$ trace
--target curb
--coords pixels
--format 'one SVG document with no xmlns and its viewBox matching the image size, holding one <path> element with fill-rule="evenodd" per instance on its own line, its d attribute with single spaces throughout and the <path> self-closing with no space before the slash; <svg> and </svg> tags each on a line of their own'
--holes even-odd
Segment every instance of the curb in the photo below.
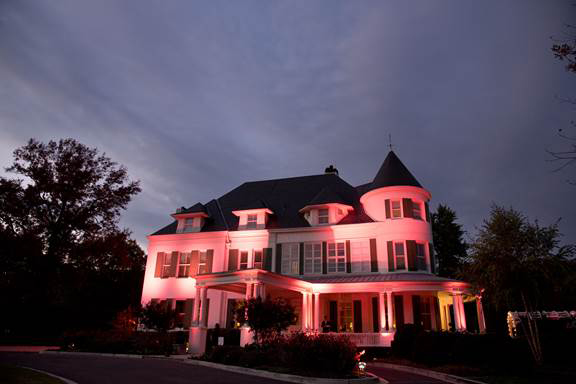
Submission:
<svg viewBox="0 0 576 384">
<path fill-rule="evenodd" d="M 53 351 L 47 350 L 45 351 L 40 351 L 37 353 L 44 354 L 64 355 L 73 356 L 102 356 L 106 357 L 127 358 L 137 359 L 152 358 L 169 358 L 169 357 L 157 355 L 147 355 L 125 354 L 104 353 L 88 352 L 80 352 L 58 351 Z"/>
<path fill-rule="evenodd" d="M 484 382 L 439 372 L 426 369 L 394 364 L 379 362 L 372 362 L 371 366 L 385 368 L 411 373 L 432 378 L 443 381 L 448 383 L 457 384 L 487 384 Z"/>
<path fill-rule="evenodd" d="M 71 380 L 54 374 L 49 372 L 26 366 L 19 366 L 22 368 L 40 373 L 54 378 L 62 381 L 66 384 L 79 384 L 76 382 Z"/>
<path fill-rule="evenodd" d="M 187 360 L 182 363 L 201 366 L 233 372 L 283 381 L 287 382 L 309 384 L 368 384 L 381 382 L 385 384 L 389 382 L 369 373 L 370 377 L 355 379 L 340 379 L 322 378 L 308 377 L 289 374 L 279 373 L 261 370 L 236 366 L 215 363 L 198 360 Z"/>
</svg>

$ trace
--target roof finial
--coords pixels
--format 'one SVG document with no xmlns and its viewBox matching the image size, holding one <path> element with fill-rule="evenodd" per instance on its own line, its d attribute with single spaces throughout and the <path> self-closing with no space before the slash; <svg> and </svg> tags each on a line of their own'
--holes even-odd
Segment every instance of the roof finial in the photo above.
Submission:
<svg viewBox="0 0 576 384">
<path fill-rule="evenodd" d="M 393 150 L 393 146 L 392 141 L 391 134 L 389 134 L 389 147 L 391 152 Z"/>
</svg>

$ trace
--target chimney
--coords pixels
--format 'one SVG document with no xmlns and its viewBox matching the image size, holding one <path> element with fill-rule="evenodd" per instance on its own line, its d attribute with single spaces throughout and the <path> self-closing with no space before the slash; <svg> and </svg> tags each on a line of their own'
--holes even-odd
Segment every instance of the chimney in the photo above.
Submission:
<svg viewBox="0 0 576 384">
<path fill-rule="evenodd" d="M 325 174 L 333 174 L 338 176 L 338 170 L 332 165 L 328 166 L 330 167 L 325 168 Z"/>
</svg>

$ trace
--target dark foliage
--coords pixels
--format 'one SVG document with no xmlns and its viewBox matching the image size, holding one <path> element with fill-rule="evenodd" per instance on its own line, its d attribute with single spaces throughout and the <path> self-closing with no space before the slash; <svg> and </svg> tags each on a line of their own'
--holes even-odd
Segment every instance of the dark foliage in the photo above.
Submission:
<svg viewBox="0 0 576 384">
<path fill-rule="evenodd" d="M 294 308 L 284 298 L 279 298 L 263 300 L 259 297 L 244 301 L 240 301 L 236 309 L 236 318 L 241 320 L 245 318 L 246 313 L 248 317 L 247 324 L 251 329 L 257 342 L 264 342 L 269 339 L 277 337 L 281 332 L 285 330 L 291 325 L 295 324 L 297 319 Z"/>
<path fill-rule="evenodd" d="M 205 360 L 221 363 L 256 368 L 262 368 L 289 373 L 320 377 L 351 377 L 356 363 L 355 357 L 356 347 L 345 335 L 330 335 L 326 334 L 308 335 L 301 333 L 295 333 L 289 336 L 272 338 L 268 339 L 266 343 L 249 345 L 244 348 L 236 346 L 222 346 L 216 347 L 204 356 Z"/>
<path fill-rule="evenodd" d="M 178 318 L 176 312 L 163 303 L 149 302 L 142 308 L 140 321 L 149 329 L 155 330 L 161 332 L 165 332 L 175 327 L 176 322 Z"/>
<path fill-rule="evenodd" d="M 14 161 L 6 170 L 17 175 L 15 179 L 0 177 L 0 300 L 11 310 L 0 316 L 1 339 L 14 339 L 18 336 L 33 338 L 44 336 L 56 336 L 64 329 L 109 327 L 117 312 L 131 305 L 138 305 L 145 261 L 143 252 L 126 231 L 117 227 L 120 213 L 140 190 L 138 183 L 129 180 L 125 169 L 98 152 L 72 139 L 67 139 L 45 144 L 34 140 L 14 151 Z"/>
<path fill-rule="evenodd" d="M 455 212 L 447 206 L 440 204 L 435 212 L 431 215 L 431 219 L 433 235 L 434 252 L 438 263 L 438 275 L 443 277 L 454 278 L 457 276 L 457 272 L 463 262 L 467 256 L 467 245 L 463 239 L 464 232 L 461 225 L 456 222 L 457 218 Z"/>
</svg>

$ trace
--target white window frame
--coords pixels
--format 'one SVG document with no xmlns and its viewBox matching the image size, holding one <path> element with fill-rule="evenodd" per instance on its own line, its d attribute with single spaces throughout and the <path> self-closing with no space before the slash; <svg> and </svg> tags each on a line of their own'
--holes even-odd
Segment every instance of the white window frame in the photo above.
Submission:
<svg viewBox="0 0 576 384">
<path fill-rule="evenodd" d="M 258 269 L 264 269 L 264 259 L 263 250 L 262 250 L 257 249 L 253 251 L 253 268 Z M 258 256 L 259 254 L 260 261 L 257 261 Z"/>
<path fill-rule="evenodd" d="M 351 240 L 350 247 L 351 273 L 364 273 L 371 272 L 370 246 L 368 240 Z"/>
<path fill-rule="evenodd" d="M 415 219 L 422 220 L 422 211 L 421 207 L 420 202 L 412 200 L 412 217 Z M 417 211 L 417 215 L 416 213 Z"/>
<path fill-rule="evenodd" d="M 345 242 L 341 241 L 337 241 L 335 242 L 331 242 L 327 244 L 327 273 L 341 273 L 346 272 L 346 247 Z"/>
<path fill-rule="evenodd" d="M 404 241 L 393 241 L 394 256 L 395 270 L 403 270 L 401 271 L 407 270 L 407 249 L 406 245 Z M 397 251 L 398 251 L 397 246 L 401 244 L 403 254 L 399 255 Z M 401 268 L 398 267 L 398 259 L 402 260 L 403 267 Z"/>
<path fill-rule="evenodd" d="M 172 252 L 166 252 L 164 258 L 162 268 L 162 278 L 166 278 L 171 277 L 170 274 L 172 256 Z"/>
<path fill-rule="evenodd" d="M 239 252 L 239 256 L 238 260 L 239 264 L 238 266 L 238 270 L 244 270 L 249 268 L 250 254 L 250 252 L 246 250 L 240 250 Z M 244 253 L 246 256 L 246 261 L 244 262 L 242 261 L 242 257 Z M 245 264 L 245 268 L 241 267 Z"/>
<path fill-rule="evenodd" d="M 247 214 L 246 219 L 246 229 L 257 229 L 258 223 L 258 214 Z"/>
<path fill-rule="evenodd" d="M 304 274 L 322 274 L 322 242 L 314 242 L 312 243 L 304 243 Z"/>
<path fill-rule="evenodd" d="M 200 274 L 207 273 L 206 269 L 207 267 L 207 251 L 205 250 L 200 250 L 198 254 L 198 265 L 197 274 Z"/>
<path fill-rule="evenodd" d="M 300 250 L 299 243 L 284 243 L 280 246 L 282 247 L 281 270 L 281 274 L 292 275 L 299 275 L 299 254 Z"/>
<path fill-rule="evenodd" d="M 390 201 L 391 217 L 393 219 L 397 219 L 402 218 L 402 201 L 400 200 L 392 200 Z M 397 208 L 393 207 L 395 203 L 399 204 Z M 396 214 L 397 211 L 397 216 Z"/>
<path fill-rule="evenodd" d="M 195 223 L 195 218 L 191 217 L 192 218 L 185 218 L 183 219 L 183 223 L 182 232 L 193 232 L 196 227 Z"/>
<path fill-rule="evenodd" d="M 177 277 L 180 278 L 189 277 L 190 273 L 191 259 L 191 253 L 189 252 L 180 252 L 179 255 L 178 260 L 178 264 Z M 188 262 L 182 262 L 183 258 Z"/>
<path fill-rule="evenodd" d="M 325 225 L 330 223 L 329 214 L 330 213 L 329 208 L 319 208 L 317 214 L 318 212 L 318 224 L 321 225 Z M 325 211 L 325 215 L 320 213 L 324 213 Z"/>
<path fill-rule="evenodd" d="M 426 243 L 416 242 L 416 260 L 417 270 L 422 271 L 427 271 L 426 254 Z M 422 254 L 419 253 L 419 250 L 421 250 Z"/>
</svg>

